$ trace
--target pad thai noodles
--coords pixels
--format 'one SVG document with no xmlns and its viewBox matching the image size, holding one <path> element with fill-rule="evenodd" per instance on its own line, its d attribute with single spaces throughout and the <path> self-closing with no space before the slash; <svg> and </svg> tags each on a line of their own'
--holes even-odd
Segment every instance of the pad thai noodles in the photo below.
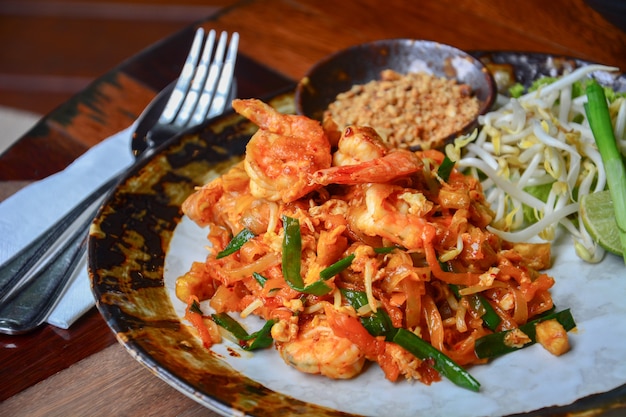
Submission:
<svg viewBox="0 0 626 417">
<path fill-rule="evenodd" d="M 201 226 L 209 226 L 207 260 L 194 263 L 188 272 L 176 280 L 176 296 L 187 304 L 186 316 L 207 349 L 227 336 L 247 350 L 274 345 L 285 362 L 300 371 L 343 380 L 357 376 L 371 363 L 377 363 L 391 382 L 403 378 L 430 384 L 444 376 L 460 386 L 477 391 L 480 385 L 464 368 L 486 363 L 490 358 L 537 342 L 557 356 L 569 350 L 567 331 L 575 326 L 567 310 L 555 313 L 550 290 L 555 280 L 543 271 L 550 266 L 550 243 L 509 243 L 487 229 L 494 217 L 477 178 L 460 173 L 439 150 L 413 151 L 388 148 L 372 127 L 348 126 L 338 136 L 325 131 L 318 122 L 302 116 L 281 114 L 260 100 L 234 100 L 233 109 L 259 126 L 246 148 L 245 158 L 222 176 L 196 190 L 183 204 L 184 214 Z M 256 315 L 267 323 L 259 331 L 249 334 L 236 319 Z M 337 144 L 327 138 L 339 136 Z"/>
</svg>

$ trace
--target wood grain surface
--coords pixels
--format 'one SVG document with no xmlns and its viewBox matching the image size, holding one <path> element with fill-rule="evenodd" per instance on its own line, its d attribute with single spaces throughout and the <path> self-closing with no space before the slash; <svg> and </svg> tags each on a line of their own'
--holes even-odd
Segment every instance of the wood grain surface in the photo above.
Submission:
<svg viewBox="0 0 626 417">
<path fill-rule="evenodd" d="M 468 49 L 510 49 L 571 55 L 626 68 L 626 35 L 582 0 L 558 1 L 525 0 L 521 2 L 507 2 L 472 0 L 407 1 L 399 0 L 361 2 L 258 0 L 254 1 L 218 0 L 72 0 L 1 0 L 0 8 L 0 104 L 46 114 L 65 102 L 100 76 L 156 42 L 222 8 L 231 8 L 220 19 L 219 25 L 239 30 L 246 35 L 242 40 L 242 51 L 251 57 L 296 79 L 302 76 L 314 61 L 335 50 L 359 42 L 392 37 L 407 37 L 431 39 Z"/>
<path fill-rule="evenodd" d="M 62 169 L 91 146 L 132 123 L 157 92 L 177 76 L 197 22 L 218 30 L 238 31 L 241 36 L 237 74 L 240 96 L 259 97 L 300 79 L 313 64 L 330 53 L 358 43 L 387 38 L 430 39 L 468 50 L 509 50 L 567 55 L 626 68 L 626 33 L 610 23 L 583 0 L 528 0 L 520 1 L 442 0 L 435 1 L 365 0 L 360 2 L 320 0 L 81 0 L 0 0 L 0 104 L 48 115 L 13 146 L 0 155 L 0 185 L 11 186 L 42 178 Z M 192 416 L 212 414 L 155 377 L 132 359 L 120 345 L 94 308 L 67 331 L 48 326 L 24 336 L 0 336 L 0 415 L 22 416 L 55 415 L 72 416 Z"/>
<path fill-rule="evenodd" d="M 170 0 L 1 0 L 0 5 L 0 39 L 3 45 L 0 49 L 0 104 L 32 111 L 41 114 L 46 114 L 64 103 L 99 77 L 154 43 L 235 1 L 193 0 L 176 1 Z"/>
<path fill-rule="evenodd" d="M 468 50 L 510 50 L 568 55 L 626 68 L 626 33 L 619 31 L 581 0 L 563 1 L 528 0 L 516 2 L 504 2 L 473 0 L 408 1 L 396 0 L 334 3 L 329 1 L 301 0 L 287 6 L 287 1 L 253 1 L 245 7 L 237 8 L 221 17 L 217 24 L 231 27 L 237 26 L 242 33 L 249 34 L 241 42 L 242 52 L 260 62 L 284 72 L 295 79 L 301 78 L 312 64 L 332 52 L 354 44 L 380 39 L 399 37 L 434 40 Z M 260 45 L 277 45 L 268 49 Z M 289 15 L 282 12 L 289 7 Z"/>
<path fill-rule="evenodd" d="M 149 416 L 170 415 L 194 417 L 199 416 L 218 416 L 203 406 L 172 389 L 162 380 L 152 374 L 127 353 L 121 345 L 115 344 L 108 347 L 98 354 L 87 358 L 73 365 L 63 372 L 52 376 L 44 381 L 9 399 L 0 405 L 0 413 L 4 416 L 52 417 L 87 416 Z M 85 385 L 84 380 L 93 380 L 93 384 Z"/>
</svg>

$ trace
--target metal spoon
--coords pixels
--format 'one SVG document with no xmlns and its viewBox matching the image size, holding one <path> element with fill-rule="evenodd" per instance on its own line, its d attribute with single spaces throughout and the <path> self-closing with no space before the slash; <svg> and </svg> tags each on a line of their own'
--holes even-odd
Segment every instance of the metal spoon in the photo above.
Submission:
<svg viewBox="0 0 626 417">
<path fill-rule="evenodd" d="M 95 215 L 99 205 L 119 181 L 125 172 L 109 180 L 101 186 L 90 196 L 66 215 L 57 223 L 41 235 L 43 239 L 37 239 L 27 246 L 25 250 L 5 263 L 0 278 L 0 332 L 15 334 L 24 333 L 43 323 L 70 281 L 64 277 L 68 272 L 75 270 L 85 253 L 87 236 L 85 232 Z M 172 135 L 169 130 L 165 132 L 160 130 L 147 140 L 148 132 L 160 115 L 174 86 L 173 83 L 159 94 L 142 115 L 132 138 L 131 147 L 133 153 L 138 159 L 149 154 L 154 147 Z M 55 246 L 59 234 L 65 231 L 60 240 L 62 244 L 51 254 L 57 258 L 46 268 L 37 267 L 44 261 L 42 254 Z M 82 220 L 79 226 L 74 225 Z M 72 234 L 68 230 L 76 230 Z M 45 298 L 40 294 L 46 294 Z"/>
</svg>

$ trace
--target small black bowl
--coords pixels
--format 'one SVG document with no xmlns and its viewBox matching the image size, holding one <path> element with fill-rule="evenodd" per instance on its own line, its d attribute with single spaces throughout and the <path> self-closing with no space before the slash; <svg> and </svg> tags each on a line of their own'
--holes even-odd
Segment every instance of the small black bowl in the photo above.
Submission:
<svg viewBox="0 0 626 417">
<path fill-rule="evenodd" d="M 479 114 L 484 114 L 490 109 L 495 100 L 497 93 L 495 82 L 489 70 L 476 58 L 466 52 L 451 46 L 427 40 L 399 39 L 388 39 L 357 45 L 335 53 L 323 59 L 314 65 L 297 85 L 295 93 L 296 112 L 321 121 L 325 110 L 336 98 L 337 94 L 347 91 L 354 85 L 380 79 L 381 72 L 387 68 L 402 74 L 413 72 L 426 72 L 439 77 L 445 77 L 470 86 L 480 104 Z M 463 129 L 452 136 L 468 132 L 476 126 L 478 120 L 472 120 Z"/>
</svg>

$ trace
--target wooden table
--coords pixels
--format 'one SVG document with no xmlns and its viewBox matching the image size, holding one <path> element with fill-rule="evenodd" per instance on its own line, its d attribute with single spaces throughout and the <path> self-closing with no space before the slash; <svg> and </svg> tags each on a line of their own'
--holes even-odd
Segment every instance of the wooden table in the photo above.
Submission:
<svg viewBox="0 0 626 417">
<path fill-rule="evenodd" d="M 337 50 L 354 44 L 385 38 L 403 37 L 435 40 L 469 50 L 507 50 L 540 52 L 567 55 L 626 68 L 626 34 L 610 23 L 581 0 L 526 0 L 522 2 L 487 2 L 479 0 L 443 0 L 428 2 L 398 0 L 349 2 L 302 0 L 212 1 L 214 13 L 199 22 L 204 26 L 241 33 L 240 52 L 236 73 L 240 97 L 259 97 L 293 84 L 319 59 Z M 66 331 L 47 325 L 28 335 L 0 337 L 0 415 L 126 416 L 163 415 L 195 416 L 213 414 L 155 377 L 132 359 L 118 343 L 96 310 L 92 310 Z M 134 56 L 109 72 L 51 113 L 0 157 L 0 185 L 4 191 L 59 171 L 90 147 L 131 124 L 158 91 L 176 77 L 194 29 L 190 26 Z"/>
</svg>

